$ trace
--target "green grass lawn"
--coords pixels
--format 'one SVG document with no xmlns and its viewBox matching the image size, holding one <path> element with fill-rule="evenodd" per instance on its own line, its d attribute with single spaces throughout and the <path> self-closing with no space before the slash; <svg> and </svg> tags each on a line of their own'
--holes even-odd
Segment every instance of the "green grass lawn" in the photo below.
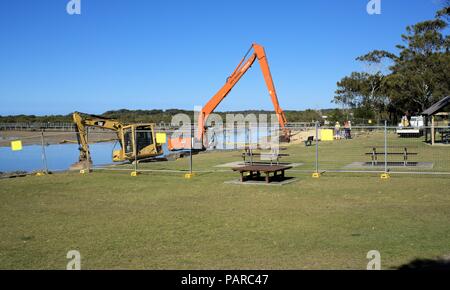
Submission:
<svg viewBox="0 0 450 290">
<path fill-rule="evenodd" d="M 347 174 L 327 173 L 319 179 L 312 179 L 309 174 L 294 171 L 288 174 L 297 178 L 296 182 L 283 186 L 230 185 L 224 182 L 238 177 L 230 169 L 213 167 L 218 164 L 239 160 L 238 152 L 219 152 L 193 156 L 196 170 L 225 170 L 225 172 L 198 173 L 192 180 L 185 180 L 182 173 L 146 172 L 137 177 L 131 177 L 127 171 L 97 171 L 88 175 L 65 173 L 39 177 L 29 177 L 0 180 L 0 268 L 65 269 L 67 262 L 66 253 L 73 249 L 80 251 L 82 268 L 171 269 L 237 269 L 365 269 L 368 261 L 366 255 L 369 250 L 379 250 L 383 269 L 394 268 L 418 258 L 434 258 L 450 254 L 450 178 L 445 176 L 394 175 L 390 180 L 381 181 L 378 174 Z M 323 144 L 321 148 L 324 160 L 335 158 L 336 147 L 349 158 L 329 163 L 338 168 L 352 160 L 349 156 L 357 156 L 355 150 L 373 142 L 369 139 L 349 141 Z M 289 160 L 304 163 L 299 169 L 312 169 L 314 148 L 300 145 L 289 146 Z M 140 167 L 150 169 L 187 169 L 188 159 L 181 159 L 176 161 L 146 164 Z M 423 147 L 421 152 L 434 156 L 433 148 Z"/>
</svg>

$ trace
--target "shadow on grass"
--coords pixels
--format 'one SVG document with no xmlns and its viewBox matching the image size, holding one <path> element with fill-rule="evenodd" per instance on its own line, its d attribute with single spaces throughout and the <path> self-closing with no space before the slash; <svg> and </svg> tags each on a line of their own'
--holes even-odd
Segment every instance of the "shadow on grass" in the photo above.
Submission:
<svg viewBox="0 0 450 290">
<path fill-rule="evenodd" d="M 446 271 L 450 271 L 450 260 L 448 259 L 417 259 L 412 261 L 397 268 L 399 270 L 413 271 L 430 270 Z"/>
</svg>

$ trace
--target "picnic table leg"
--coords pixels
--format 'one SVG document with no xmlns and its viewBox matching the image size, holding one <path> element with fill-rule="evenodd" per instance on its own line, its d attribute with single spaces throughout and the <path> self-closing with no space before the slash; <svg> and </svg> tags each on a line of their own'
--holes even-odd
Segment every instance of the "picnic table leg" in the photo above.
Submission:
<svg viewBox="0 0 450 290">
<path fill-rule="evenodd" d="M 281 173 L 282 180 L 283 179 L 285 178 L 285 170 L 282 170 Z"/>
<path fill-rule="evenodd" d="M 240 182 L 244 182 L 244 174 L 241 170 L 240 173 Z"/>
<path fill-rule="evenodd" d="M 373 148 L 373 152 L 375 161 L 375 165 L 378 165 L 378 155 L 376 153 L 376 148 Z"/>
<path fill-rule="evenodd" d="M 267 184 L 268 183 L 270 182 L 269 172 L 266 172 L 265 180 Z"/>
<path fill-rule="evenodd" d="M 408 154 L 406 146 L 404 149 L 404 166 L 407 166 L 407 158 Z"/>
</svg>

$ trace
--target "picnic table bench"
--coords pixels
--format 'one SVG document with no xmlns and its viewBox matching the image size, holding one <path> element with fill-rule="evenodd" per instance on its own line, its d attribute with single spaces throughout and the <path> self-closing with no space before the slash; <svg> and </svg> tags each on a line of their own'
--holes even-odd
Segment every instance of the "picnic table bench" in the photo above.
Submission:
<svg viewBox="0 0 450 290">
<path fill-rule="evenodd" d="M 311 146 L 312 146 L 312 142 L 314 141 L 314 136 L 308 136 L 307 140 L 304 141 L 306 147 Z"/>
<path fill-rule="evenodd" d="M 271 166 L 274 162 L 275 159 L 277 165 L 279 165 L 279 158 L 289 156 L 289 154 L 283 154 L 279 153 L 279 150 L 285 150 L 288 148 L 284 147 L 278 147 L 277 150 L 273 150 L 266 152 L 254 152 L 254 150 L 262 150 L 259 148 L 255 148 L 257 149 L 247 146 L 244 149 L 244 151 L 241 155 L 242 159 L 243 157 L 244 164 L 248 164 L 253 165 L 253 163 L 258 163 L 253 161 L 253 157 L 259 156 L 260 158 L 265 156 L 265 160 L 270 160 L 270 164 Z M 247 162 L 247 158 L 249 159 Z"/>
<path fill-rule="evenodd" d="M 265 182 L 269 184 L 271 180 L 279 178 L 283 179 L 285 176 L 285 170 L 291 169 L 292 166 L 268 165 L 246 165 L 248 166 L 238 167 L 232 168 L 233 171 L 238 171 L 240 174 L 240 182 L 244 182 L 247 180 L 251 180 L 255 178 L 259 178 L 263 172 L 265 175 Z M 272 178 L 269 174 L 273 174 Z M 249 175 L 245 175 L 246 172 Z"/>
<path fill-rule="evenodd" d="M 267 153 L 262 153 L 258 152 L 258 153 L 246 151 L 241 154 L 241 155 L 245 164 L 250 163 L 252 166 L 253 162 L 253 157 L 257 156 L 261 157 L 265 157 L 268 159 L 270 159 L 270 165 L 272 165 L 274 160 L 276 160 L 276 164 L 278 165 L 279 163 L 279 159 L 282 157 L 286 157 L 290 155 L 288 154 L 282 154 L 273 152 Z M 250 159 L 250 161 L 247 161 L 247 157 L 251 158 Z"/>
<path fill-rule="evenodd" d="M 442 140 L 443 143 L 448 144 L 449 144 L 450 138 L 450 130 L 444 130 L 440 132 Z"/>
<path fill-rule="evenodd" d="M 406 166 L 408 165 L 408 156 L 413 155 L 418 155 L 418 153 L 414 152 L 409 152 L 407 147 L 397 146 L 389 146 L 386 148 L 396 148 L 400 150 L 393 152 L 386 152 L 382 151 L 382 152 L 377 151 L 377 148 L 385 149 L 384 145 L 379 147 L 369 147 L 373 150 L 370 152 L 365 153 L 365 155 L 369 155 L 371 156 L 372 166 L 377 165 L 378 163 L 378 155 L 402 155 L 403 157 L 403 165 Z"/>
</svg>

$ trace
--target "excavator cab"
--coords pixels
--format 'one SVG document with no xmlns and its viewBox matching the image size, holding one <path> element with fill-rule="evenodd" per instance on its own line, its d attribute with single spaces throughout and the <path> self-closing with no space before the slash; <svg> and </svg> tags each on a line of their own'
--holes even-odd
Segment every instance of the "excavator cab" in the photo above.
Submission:
<svg viewBox="0 0 450 290">
<path fill-rule="evenodd" d="M 133 124 L 131 125 L 127 125 L 121 128 L 122 132 L 119 136 L 121 135 L 121 140 L 120 140 L 122 148 L 118 150 L 114 150 L 113 155 L 113 161 L 119 161 L 128 160 L 133 161 L 135 158 L 139 160 L 144 159 L 150 158 L 162 154 L 162 149 L 161 145 L 156 143 L 156 137 L 154 133 L 154 124 Z"/>
</svg>

